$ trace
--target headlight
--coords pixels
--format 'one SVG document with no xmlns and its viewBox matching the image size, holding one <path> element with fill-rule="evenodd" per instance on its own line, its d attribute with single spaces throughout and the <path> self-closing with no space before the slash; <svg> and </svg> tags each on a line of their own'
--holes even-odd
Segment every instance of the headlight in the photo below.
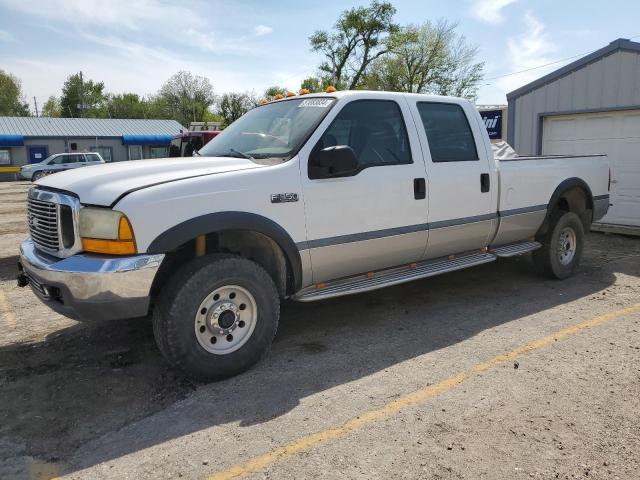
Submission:
<svg viewBox="0 0 640 480">
<path fill-rule="evenodd" d="M 85 207 L 80 210 L 79 217 L 79 231 L 84 251 L 89 252 L 120 255 L 137 253 L 134 234 L 130 222 L 123 213 L 106 208 Z"/>
</svg>

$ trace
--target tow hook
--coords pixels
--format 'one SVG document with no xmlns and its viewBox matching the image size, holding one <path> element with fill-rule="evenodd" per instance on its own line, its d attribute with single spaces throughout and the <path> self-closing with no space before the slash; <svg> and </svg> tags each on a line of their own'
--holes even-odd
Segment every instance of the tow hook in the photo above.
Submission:
<svg viewBox="0 0 640 480">
<path fill-rule="evenodd" d="M 17 285 L 18 287 L 22 288 L 28 285 L 29 283 L 28 277 L 26 275 L 20 262 L 18 262 L 18 266 Z"/>
<path fill-rule="evenodd" d="M 19 273 L 17 277 L 17 286 L 20 287 L 24 287 L 28 285 L 29 283 L 27 276 L 23 273 Z"/>
</svg>

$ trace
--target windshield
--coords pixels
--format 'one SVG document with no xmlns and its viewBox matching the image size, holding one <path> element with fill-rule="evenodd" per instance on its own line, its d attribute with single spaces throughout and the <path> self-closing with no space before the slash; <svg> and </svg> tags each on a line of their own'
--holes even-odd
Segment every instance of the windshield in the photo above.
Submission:
<svg viewBox="0 0 640 480">
<path fill-rule="evenodd" d="M 255 108 L 241 117 L 203 147 L 199 152 L 201 156 L 224 156 L 248 158 L 252 160 L 271 159 L 271 162 L 289 160 L 297 151 L 321 121 L 334 103 L 336 99 L 326 98 L 300 98 L 275 102 Z"/>
</svg>

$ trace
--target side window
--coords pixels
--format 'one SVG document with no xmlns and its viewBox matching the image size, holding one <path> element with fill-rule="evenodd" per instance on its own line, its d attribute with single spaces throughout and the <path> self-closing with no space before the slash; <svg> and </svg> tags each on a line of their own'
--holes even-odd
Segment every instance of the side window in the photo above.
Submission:
<svg viewBox="0 0 640 480">
<path fill-rule="evenodd" d="M 401 110 L 395 101 L 377 100 L 356 100 L 346 105 L 339 113 L 313 149 L 321 149 L 338 145 L 348 145 L 354 150 L 360 170 L 368 167 L 405 164 L 412 163 L 409 140 Z"/>
<path fill-rule="evenodd" d="M 432 161 L 439 162 L 478 161 L 478 156 L 474 138 L 466 115 L 460 105 L 455 104 L 419 102 L 417 106 L 425 131 L 429 145 Z"/>
<path fill-rule="evenodd" d="M 97 147 L 91 147 L 91 151 L 95 151 L 95 152 L 99 153 L 104 160 L 105 162 L 109 162 L 113 161 L 112 148 L 112 147 L 99 146 Z M 91 160 L 94 161 L 99 161 L 99 160 L 95 154 Z"/>
<path fill-rule="evenodd" d="M 55 165 L 59 165 L 64 163 L 68 163 L 67 158 L 69 157 L 66 155 L 61 155 L 57 157 L 56 157 L 49 162 L 49 164 Z"/>
</svg>

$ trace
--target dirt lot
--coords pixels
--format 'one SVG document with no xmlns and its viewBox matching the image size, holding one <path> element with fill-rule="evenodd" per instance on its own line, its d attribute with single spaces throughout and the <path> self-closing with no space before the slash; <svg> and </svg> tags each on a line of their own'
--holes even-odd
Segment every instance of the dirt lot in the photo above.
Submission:
<svg viewBox="0 0 640 480">
<path fill-rule="evenodd" d="M 85 325 L 58 316 L 39 303 L 29 289 L 17 289 L 14 282 L 19 241 L 25 236 L 24 198 L 28 183 L 0 183 L 0 478 L 177 478 L 358 478 L 508 479 L 541 478 L 640 478 L 640 239 L 591 233 L 579 275 L 560 283 L 535 276 L 527 257 L 501 261 L 465 271 L 366 294 L 312 304 L 284 304 L 279 335 L 268 357 L 252 371 L 221 383 L 194 385 L 166 367 L 155 346 L 147 320 Z"/>
</svg>

